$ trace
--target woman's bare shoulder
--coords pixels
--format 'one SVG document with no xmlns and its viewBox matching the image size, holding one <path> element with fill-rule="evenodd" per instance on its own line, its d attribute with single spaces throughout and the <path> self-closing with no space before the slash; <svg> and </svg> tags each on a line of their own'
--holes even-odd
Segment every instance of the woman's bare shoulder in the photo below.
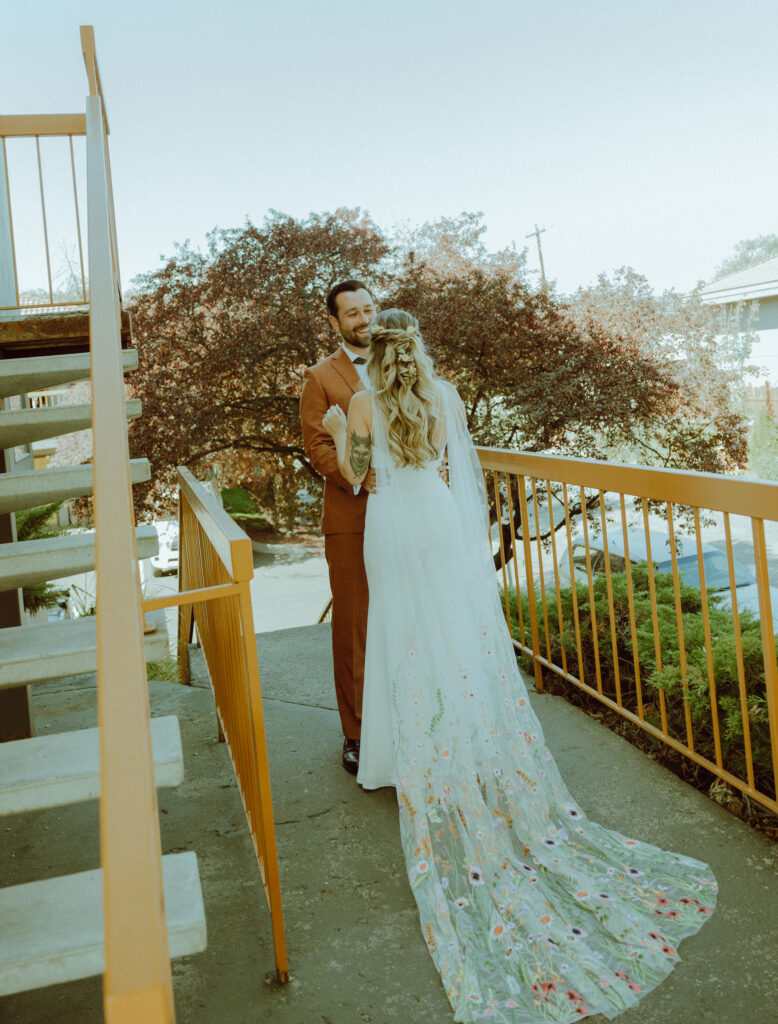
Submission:
<svg viewBox="0 0 778 1024">
<path fill-rule="evenodd" d="M 352 420 L 356 419 L 368 425 L 372 424 L 372 409 L 371 392 L 368 390 L 363 390 L 353 394 L 348 410 L 349 416 Z"/>
<path fill-rule="evenodd" d="M 363 415 L 368 415 L 372 408 L 371 395 L 371 391 L 366 389 L 357 392 L 352 396 L 349 408 L 351 410 L 353 409 L 355 413 L 359 413 Z"/>
</svg>

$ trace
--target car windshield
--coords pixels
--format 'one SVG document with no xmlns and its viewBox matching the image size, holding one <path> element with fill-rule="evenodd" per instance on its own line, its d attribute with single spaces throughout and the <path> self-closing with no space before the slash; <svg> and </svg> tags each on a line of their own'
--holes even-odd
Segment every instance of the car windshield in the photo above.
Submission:
<svg viewBox="0 0 778 1024">
<path fill-rule="evenodd" d="M 729 570 L 726 557 L 723 553 L 716 551 L 708 551 L 703 554 L 704 561 L 705 583 L 707 589 L 720 590 L 728 589 L 730 585 Z M 678 557 L 677 562 L 679 574 L 685 583 L 696 588 L 700 589 L 700 577 L 697 555 Z M 744 567 L 733 561 L 736 588 L 756 583 L 755 579 Z M 665 573 L 672 573 L 672 560 L 667 560 L 657 564 L 657 571 Z"/>
</svg>

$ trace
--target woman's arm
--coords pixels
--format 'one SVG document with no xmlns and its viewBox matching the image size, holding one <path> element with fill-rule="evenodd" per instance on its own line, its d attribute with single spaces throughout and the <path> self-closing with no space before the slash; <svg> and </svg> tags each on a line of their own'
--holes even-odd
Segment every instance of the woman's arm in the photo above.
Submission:
<svg viewBox="0 0 778 1024">
<path fill-rule="evenodd" d="M 332 436 L 335 443 L 340 472 L 347 481 L 355 486 L 360 485 L 368 474 L 372 447 L 371 435 L 372 421 L 372 408 L 369 392 L 363 391 L 354 395 L 350 403 L 347 419 L 338 405 L 330 407 L 323 419 L 323 427 Z"/>
</svg>

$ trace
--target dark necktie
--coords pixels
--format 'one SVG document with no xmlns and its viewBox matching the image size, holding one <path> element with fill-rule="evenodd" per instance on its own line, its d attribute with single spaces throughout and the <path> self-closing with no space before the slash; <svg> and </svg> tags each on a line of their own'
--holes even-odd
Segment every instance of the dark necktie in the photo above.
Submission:
<svg viewBox="0 0 778 1024">
<path fill-rule="evenodd" d="M 362 357 L 357 357 L 352 361 L 356 365 L 362 365 L 366 364 L 367 360 L 366 358 Z"/>
</svg>

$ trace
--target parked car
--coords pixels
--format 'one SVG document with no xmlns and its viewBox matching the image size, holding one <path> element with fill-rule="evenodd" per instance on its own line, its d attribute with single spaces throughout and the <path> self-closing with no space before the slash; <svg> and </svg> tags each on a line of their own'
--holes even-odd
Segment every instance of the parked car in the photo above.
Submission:
<svg viewBox="0 0 778 1024">
<path fill-rule="evenodd" d="M 728 561 L 725 553 L 704 541 L 701 546 L 706 590 L 719 596 L 721 607 L 732 608 Z M 700 575 L 696 540 L 690 537 L 676 536 L 676 558 L 679 575 L 686 585 L 700 589 Z M 733 560 L 738 611 L 749 609 L 758 620 L 760 615 L 757 579 L 748 568 Z M 657 572 L 672 573 L 672 562 L 668 535 L 649 533 L 652 561 Z M 623 534 L 608 532 L 608 556 L 611 573 L 623 572 L 626 564 Z M 572 545 L 574 573 L 577 583 L 587 583 L 586 547 L 584 535 L 573 536 Z M 589 551 L 593 575 L 605 572 L 605 553 L 601 535 L 589 533 Z M 628 535 L 630 564 L 647 561 L 648 554 L 644 532 L 630 530 Z M 569 561 L 568 551 L 566 547 L 558 558 L 560 585 L 570 586 Z M 778 633 L 778 586 L 769 586 L 774 633 Z"/>
<path fill-rule="evenodd" d="M 177 522 L 163 522 L 156 525 L 159 541 L 158 553 L 150 558 L 154 576 L 158 576 L 177 573 L 179 568 L 179 543 Z"/>
</svg>

